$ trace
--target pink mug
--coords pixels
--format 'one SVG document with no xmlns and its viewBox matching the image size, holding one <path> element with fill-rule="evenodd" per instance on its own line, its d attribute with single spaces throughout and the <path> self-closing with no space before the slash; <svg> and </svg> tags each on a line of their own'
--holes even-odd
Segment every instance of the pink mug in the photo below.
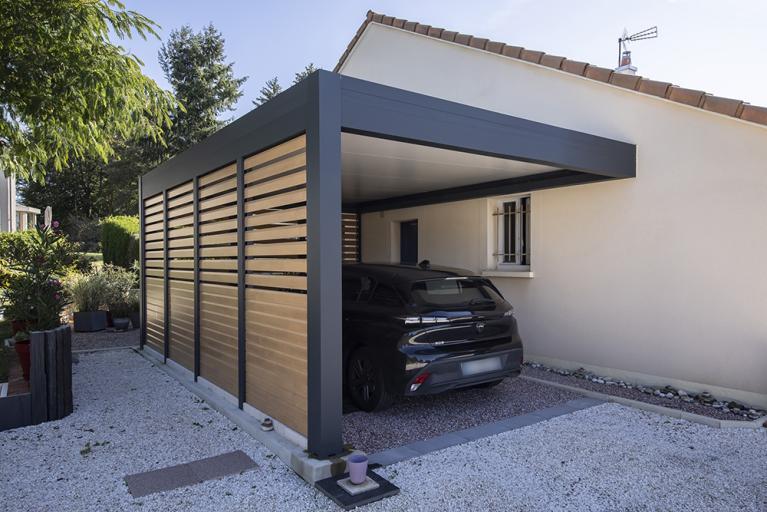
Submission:
<svg viewBox="0 0 767 512">
<path fill-rule="evenodd" d="M 353 454 L 348 458 L 347 463 L 351 483 L 357 485 L 364 483 L 366 481 L 367 477 L 368 457 L 363 454 Z"/>
</svg>

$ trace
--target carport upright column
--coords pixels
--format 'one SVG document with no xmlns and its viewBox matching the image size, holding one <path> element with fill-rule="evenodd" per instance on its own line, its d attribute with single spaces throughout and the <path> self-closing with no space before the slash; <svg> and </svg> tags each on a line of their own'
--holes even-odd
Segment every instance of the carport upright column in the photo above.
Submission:
<svg viewBox="0 0 767 512">
<path fill-rule="evenodd" d="M 341 275 L 342 251 L 341 222 L 341 95 L 339 75 L 327 73 L 316 73 L 310 77 L 313 100 L 308 110 L 307 123 L 307 243 L 308 371 L 308 451 L 321 458 L 342 453 L 342 344 Z"/>
<path fill-rule="evenodd" d="M 146 324 L 147 320 L 146 305 L 146 283 L 145 260 L 146 237 L 145 228 L 145 212 L 143 194 L 142 177 L 139 175 L 138 192 L 140 231 L 139 233 L 140 239 L 139 261 L 140 275 L 140 335 L 140 349 L 143 350 L 146 340 Z"/>
</svg>

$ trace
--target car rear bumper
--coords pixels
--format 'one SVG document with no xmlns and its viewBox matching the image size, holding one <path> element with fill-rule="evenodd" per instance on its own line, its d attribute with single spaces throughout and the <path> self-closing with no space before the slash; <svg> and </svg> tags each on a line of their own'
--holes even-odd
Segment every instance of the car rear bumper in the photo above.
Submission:
<svg viewBox="0 0 767 512">
<path fill-rule="evenodd" d="M 448 356 L 434 360 L 416 371 L 409 373 L 407 383 L 404 390 L 405 396 L 414 396 L 439 393 L 450 390 L 477 385 L 519 375 L 521 368 L 523 352 L 522 347 L 500 350 L 478 354 Z M 467 374 L 467 362 L 486 360 L 498 357 L 500 364 L 489 370 L 471 374 Z M 424 375 L 428 375 L 424 381 L 419 384 L 419 375 L 422 380 Z"/>
</svg>

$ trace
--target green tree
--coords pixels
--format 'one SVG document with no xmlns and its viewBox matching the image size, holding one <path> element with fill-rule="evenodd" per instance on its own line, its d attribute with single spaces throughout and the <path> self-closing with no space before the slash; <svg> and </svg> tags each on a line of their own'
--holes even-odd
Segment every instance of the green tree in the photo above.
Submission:
<svg viewBox="0 0 767 512">
<path fill-rule="evenodd" d="M 259 106 L 263 104 L 278 95 L 282 91 L 282 87 L 279 83 L 278 79 L 276 76 L 271 79 L 267 81 L 263 87 L 259 91 L 259 96 L 253 103 Z"/>
<path fill-rule="evenodd" d="M 317 70 L 313 63 L 309 63 L 301 72 L 295 73 L 294 82 L 292 83 L 297 84 L 306 78 L 311 74 Z"/>
<path fill-rule="evenodd" d="M 157 36 L 154 23 L 142 14 L 127 10 L 118 0 L 0 0 L 0 137 L 0 169 L 28 180 L 41 181 L 49 170 L 61 171 L 73 158 L 97 157 L 105 162 L 115 154 L 116 141 L 143 138 L 159 141 L 170 124 L 170 114 L 177 106 L 171 94 L 161 90 L 154 81 L 142 74 L 140 60 L 111 41 L 112 37 L 120 38 Z"/>
<path fill-rule="evenodd" d="M 169 133 L 168 142 L 170 156 L 179 152 L 207 137 L 229 121 L 218 118 L 222 113 L 233 110 L 242 93 L 241 88 L 248 77 L 234 77 L 233 63 L 227 63 L 224 46 L 225 40 L 212 24 L 210 24 L 197 34 L 187 25 L 171 32 L 169 40 L 162 47 L 159 53 L 159 60 L 166 77 L 174 92 L 176 99 L 183 105 L 184 109 L 178 109 L 172 114 L 173 125 Z"/>
</svg>

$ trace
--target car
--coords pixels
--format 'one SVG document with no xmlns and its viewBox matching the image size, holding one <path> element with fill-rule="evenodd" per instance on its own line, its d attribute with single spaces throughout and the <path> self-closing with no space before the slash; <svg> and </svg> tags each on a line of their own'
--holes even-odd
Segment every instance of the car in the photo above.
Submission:
<svg viewBox="0 0 767 512">
<path fill-rule="evenodd" d="M 367 412 L 386 409 L 397 397 L 433 394 L 466 387 L 492 387 L 506 378 L 519 375 L 523 358 L 523 348 L 512 306 L 490 280 L 463 270 L 431 266 L 427 260 L 417 265 L 354 263 L 344 264 L 342 274 L 344 384 L 346 395 L 357 408 Z"/>
</svg>

